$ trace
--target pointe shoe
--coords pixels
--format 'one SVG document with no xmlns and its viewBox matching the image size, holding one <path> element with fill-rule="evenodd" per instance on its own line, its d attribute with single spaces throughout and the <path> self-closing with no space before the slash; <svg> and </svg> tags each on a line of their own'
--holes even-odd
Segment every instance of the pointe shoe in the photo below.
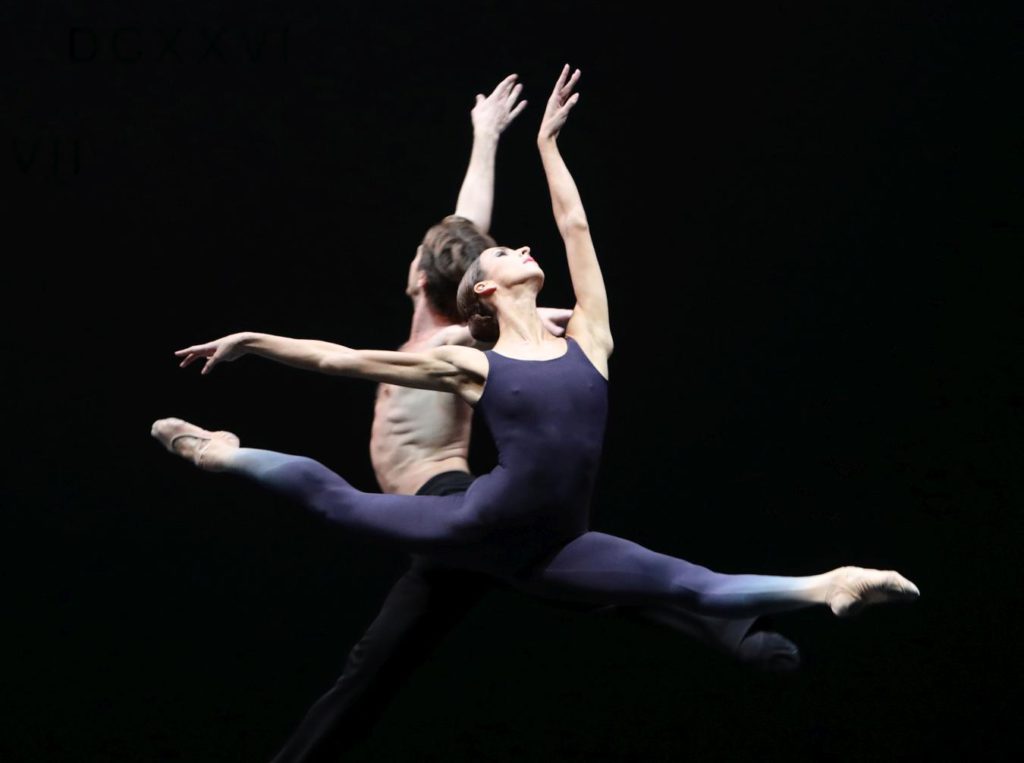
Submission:
<svg viewBox="0 0 1024 763">
<path fill-rule="evenodd" d="M 192 461 L 196 467 L 213 471 L 219 470 L 216 466 L 204 465 L 203 460 L 209 447 L 215 442 L 222 442 L 236 448 L 240 446 L 240 439 L 231 432 L 223 431 L 209 431 L 177 418 L 168 418 L 155 421 L 151 428 L 151 435 L 163 444 L 168 451 Z M 175 447 L 177 442 L 185 438 L 192 438 L 200 441 L 189 456 Z"/>
<path fill-rule="evenodd" d="M 856 614 L 868 605 L 892 601 L 913 601 L 921 595 L 916 585 L 901 575 L 892 570 L 878 570 L 854 567 L 845 567 L 840 569 L 826 596 L 826 602 L 835 614 L 840 617 L 848 617 Z"/>
</svg>

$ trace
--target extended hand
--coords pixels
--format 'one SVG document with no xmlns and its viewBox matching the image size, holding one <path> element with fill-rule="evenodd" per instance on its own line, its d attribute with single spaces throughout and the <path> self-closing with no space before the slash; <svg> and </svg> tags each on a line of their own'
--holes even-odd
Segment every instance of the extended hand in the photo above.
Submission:
<svg viewBox="0 0 1024 763">
<path fill-rule="evenodd" d="M 548 100 L 538 136 L 538 140 L 556 138 L 567 119 L 569 112 L 579 99 L 579 93 L 572 93 L 573 89 L 581 74 L 580 70 L 576 69 L 570 79 L 569 75 L 570 67 L 566 63 Z"/>
<path fill-rule="evenodd" d="M 516 101 L 522 90 L 522 84 L 516 84 L 517 74 L 512 74 L 499 83 L 491 93 L 486 97 L 482 94 L 476 94 L 476 103 L 471 112 L 472 121 L 475 132 L 483 132 L 499 135 L 527 105 L 525 100 L 516 105 Z"/>
<path fill-rule="evenodd" d="M 206 358 L 201 374 L 208 374 L 219 362 L 230 362 L 246 354 L 244 343 L 247 333 L 237 333 L 203 344 L 196 345 L 174 352 L 177 357 L 184 357 L 179 366 L 183 368 L 202 358 Z"/>
</svg>

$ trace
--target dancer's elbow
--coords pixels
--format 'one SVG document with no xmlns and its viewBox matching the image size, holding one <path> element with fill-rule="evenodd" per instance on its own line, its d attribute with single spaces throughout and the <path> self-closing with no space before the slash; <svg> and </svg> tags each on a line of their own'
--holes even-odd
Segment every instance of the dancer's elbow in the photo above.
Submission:
<svg viewBox="0 0 1024 763">
<path fill-rule="evenodd" d="M 583 234 L 589 235 L 589 224 L 585 213 L 582 207 L 580 206 L 561 215 L 558 221 L 558 225 L 561 236 L 565 239 Z"/>
<path fill-rule="evenodd" d="M 357 375 L 360 368 L 360 361 L 356 352 L 347 351 L 345 352 L 328 352 L 321 355 L 317 358 L 317 369 L 324 374 L 348 376 Z"/>
</svg>

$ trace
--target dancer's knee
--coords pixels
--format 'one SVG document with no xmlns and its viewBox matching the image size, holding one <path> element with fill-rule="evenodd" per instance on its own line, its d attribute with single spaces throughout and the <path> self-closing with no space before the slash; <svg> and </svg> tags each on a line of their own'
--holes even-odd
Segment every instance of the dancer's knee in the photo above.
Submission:
<svg viewBox="0 0 1024 763">
<path fill-rule="evenodd" d="M 261 469 L 255 474 L 258 479 L 274 488 L 330 515 L 337 511 L 339 507 L 349 505 L 352 498 L 359 492 L 343 479 L 319 462 L 307 457 L 299 456 L 284 456 L 261 464 Z"/>
<path fill-rule="evenodd" d="M 285 481 L 306 486 L 308 490 L 315 491 L 342 486 L 351 488 L 347 483 L 318 461 L 304 456 L 296 456 L 273 467 L 278 478 Z"/>
<path fill-rule="evenodd" d="M 689 576 L 683 575 L 677 575 L 671 578 L 669 586 L 672 601 L 687 609 L 697 612 L 707 611 L 711 604 L 711 597 L 708 591 L 695 585 L 693 580 Z"/>
<path fill-rule="evenodd" d="M 456 543 L 463 544 L 478 542 L 485 537 L 488 525 L 478 512 L 459 509 L 452 518 L 450 525 L 450 536 Z"/>
</svg>

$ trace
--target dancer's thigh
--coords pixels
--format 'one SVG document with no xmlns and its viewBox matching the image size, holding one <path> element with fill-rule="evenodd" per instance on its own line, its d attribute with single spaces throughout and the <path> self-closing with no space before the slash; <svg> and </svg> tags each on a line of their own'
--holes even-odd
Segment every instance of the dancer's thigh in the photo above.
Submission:
<svg viewBox="0 0 1024 763">
<path fill-rule="evenodd" d="M 519 587 L 532 594 L 548 597 L 608 604 L 646 604 L 666 586 L 665 581 L 671 574 L 671 557 L 651 551 L 636 543 L 602 533 L 586 533 L 567 543 L 547 559 L 530 570 L 529 574 L 515 582 Z"/>
<path fill-rule="evenodd" d="M 566 544 L 515 582 L 518 587 L 530 593 L 547 597 L 619 605 L 641 605 L 667 601 L 685 602 L 689 582 L 697 584 L 711 573 L 707 569 L 673 557 L 653 551 L 629 540 L 597 532 L 587 532 Z"/>
</svg>

